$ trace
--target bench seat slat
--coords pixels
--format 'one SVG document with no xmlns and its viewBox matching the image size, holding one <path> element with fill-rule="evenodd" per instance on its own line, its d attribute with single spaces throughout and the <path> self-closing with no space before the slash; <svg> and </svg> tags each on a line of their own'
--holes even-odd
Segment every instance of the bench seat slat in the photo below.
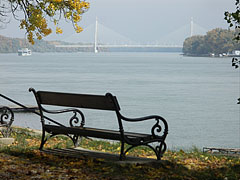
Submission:
<svg viewBox="0 0 240 180">
<path fill-rule="evenodd" d="M 113 130 L 102 129 L 83 127 L 63 127 L 52 125 L 45 125 L 45 130 L 50 133 L 63 134 L 76 134 L 82 136 L 87 136 L 91 137 L 107 139 L 114 140 L 120 140 L 122 139 L 119 131 Z M 124 135 L 129 138 L 142 138 L 151 139 L 151 135 L 147 134 L 138 133 L 128 132 L 124 132 Z M 160 138 L 159 136 L 158 138 Z"/>
</svg>

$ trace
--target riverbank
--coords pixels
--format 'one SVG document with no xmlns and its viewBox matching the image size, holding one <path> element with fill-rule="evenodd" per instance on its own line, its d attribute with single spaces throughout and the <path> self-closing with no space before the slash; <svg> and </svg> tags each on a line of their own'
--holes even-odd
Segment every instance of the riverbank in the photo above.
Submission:
<svg viewBox="0 0 240 180">
<path fill-rule="evenodd" d="M 231 58 L 236 57 L 236 58 L 240 57 L 240 55 L 228 54 L 230 55 L 226 54 L 217 54 L 219 55 L 215 54 L 217 55 L 213 54 L 182 54 L 183 56 L 190 57 L 215 57 L 220 58 L 218 57 L 225 58 Z"/>
<path fill-rule="evenodd" d="M 42 153 L 38 149 L 41 137 L 40 134 L 28 129 L 14 128 L 11 136 L 15 138 L 15 142 L 11 145 L 1 147 L 0 152 L 0 178 L 3 179 L 84 179 L 166 179 L 221 179 L 240 179 L 240 157 L 219 156 L 215 156 L 211 154 L 203 153 L 197 149 L 192 149 L 186 152 L 182 150 L 176 151 L 167 151 L 164 156 L 161 162 L 157 163 L 117 163 L 101 159 L 82 156 L 77 157 L 63 157 Z M 84 139 L 81 143 L 81 147 L 104 152 L 118 153 L 119 144 L 100 141 L 95 141 L 88 139 Z M 53 139 L 45 146 L 49 148 L 68 148 L 73 146 L 69 138 L 62 137 L 51 138 Z M 146 148 L 138 148 L 129 153 L 132 155 L 142 157 L 152 157 L 151 151 Z"/>
</svg>

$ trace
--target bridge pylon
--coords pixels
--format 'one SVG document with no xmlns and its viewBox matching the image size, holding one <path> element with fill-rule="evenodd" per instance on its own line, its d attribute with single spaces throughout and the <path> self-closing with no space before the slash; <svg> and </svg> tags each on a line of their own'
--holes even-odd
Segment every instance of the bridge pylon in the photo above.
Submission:
<svg viewBox="0 0 240 180">
<path fill-rule="evenodd" d="M 94 46 L 94 53 L 98 53 L 98 47 L 96 46 L 98 46 L 97 42 L 98 36 L 97 38 L 98 32 L 98 25 L 97 16 L 96 18 L 95 29 L 95 33 Z"/>
<path fill-rule="evenodd" d="M 193 17 L 191 17 L 190 30 L 190 37 L 194 36 L 193 35 Z"/>
</svg>

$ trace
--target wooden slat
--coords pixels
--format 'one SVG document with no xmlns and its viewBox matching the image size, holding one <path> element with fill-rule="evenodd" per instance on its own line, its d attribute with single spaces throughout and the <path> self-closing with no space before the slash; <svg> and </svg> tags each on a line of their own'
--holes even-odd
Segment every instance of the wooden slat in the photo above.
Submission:
<svg viewBox="0 0 240 180">
<path fill-rule="evenodd" d="M 107 130 L 101 129 L 87 128 L 83 128 L 65 127 L 61 127 L 53 125 L 45 125 L 45 130 L 48 132 L 59 134 L 73 134 L 83 136 L 99 138 L 115 140 L 120 140 L 121 138 L 120 133 L 119 131 Z"/>
<path fill-rule="evenodd" d="M 43 104 L 48 105 L 65 106 L 69 107 L 86 108 L 92 109 L 109 110 L 115 111 L 116 110 L 120 110 L 117 100 L 115 96 L 113 96 L 114 102 L 110 96 L 96 95 L 76 94 L 67 93 L 53 92 L 42 91 L 38 91 L 37 94 L 39 97 L 40 103 Z"/>
<path fill-rule="evenodd" d="M 57 134 L 76 134 L 81 136 L 85 136 L 98 138 L 114 140 L 120 140 L 122 139 L 119 131 L 113 130 L 101 129 L 85 127 L 84 128 L 80 127 L 61 127 L 53 125 L 45 125 L 45 131 L 54 133 L 53 132 Z M 150 136 L 149 134 L 136 133 L 130 132 L 124 132 L 124 135 L 129 138 L 146 138 Z"/>
<path fill-rule="evenodd" d="M 119 154 L 109 153 L 107 152 L 95 151 L 87 149 L 79 148 L 73 149 L 67 148 L 69 149 L 48 149 L 40 150 L 41 152 L 50 154 L 58 156 L 68 157 L 72 157 L 82 159 L 87 157 L 94 158 L 103 159 L 106 161 L 110 161 L 115 163 L 126 164 L 132 163 L 136 164 L 155 163 L 164 163 L 164 161 L 156 161 L 156 159 L 140 157 L 135 157 L 128 155 L 124 161 L 119 160 Z"/>
</svg>

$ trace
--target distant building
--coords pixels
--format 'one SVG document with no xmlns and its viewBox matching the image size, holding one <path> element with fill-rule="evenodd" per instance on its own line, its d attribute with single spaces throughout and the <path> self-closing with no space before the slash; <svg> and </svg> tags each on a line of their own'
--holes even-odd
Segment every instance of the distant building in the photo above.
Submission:
<svg viewBox="0 0 240 180">
<path fill-rule="evenodd" d="M 226 55 L 229 57 L 240 57 L 240 50 L 234 50 Z"/>
<path fill-rule="evenodd" d="M 236 50 L 232 51 L 232 54 L 235 55 L 240 56 L 240 50 Z"/>
</svg>

